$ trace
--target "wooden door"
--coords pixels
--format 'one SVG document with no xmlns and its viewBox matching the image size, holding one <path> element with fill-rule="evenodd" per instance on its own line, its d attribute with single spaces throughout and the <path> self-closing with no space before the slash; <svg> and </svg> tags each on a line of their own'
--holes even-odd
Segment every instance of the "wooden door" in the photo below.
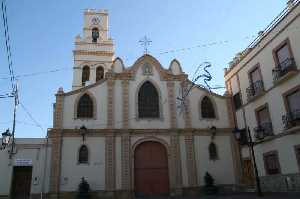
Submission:
<svg viewBox="0 0 300 199">
<path fill-rule="evenodd" d="M 247 185 L 248 186 L 254 186 L 255 182 L 254 174 L 253 165 L 250 159 L 244 159 L 243 162 L 243 184 Z"/>
<path fill-rule="evenodd" d="M 30 197 L 31 185 L 32 171 L 32 167 L 14 167 L 13 172 L 13 177 L 11 193 L 12 199 L 29 199 Z"/>
<path fill-rule="evenodd" d="M 136 147 L 134 158 L 134 168 L 135 188 L 135 192 L 136 196 L 159 196 L 168 195 L 169 191 L 169 185 L 168 164 L 167 151 L 163 145 L 157 142 L 145 142 Z"/>
</svg>

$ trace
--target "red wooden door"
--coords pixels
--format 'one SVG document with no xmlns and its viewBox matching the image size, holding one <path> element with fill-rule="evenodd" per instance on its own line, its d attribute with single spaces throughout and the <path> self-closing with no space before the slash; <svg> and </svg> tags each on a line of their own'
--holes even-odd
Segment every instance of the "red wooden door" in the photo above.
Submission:
<svg viewBox="0 0 300 199">
<path fill-rule="evenodd" d="M 135 192 L 137 196 L 153 196 L 168 195 L 169 191 L 169 183 L 168 166 L 168 162 L 167 153 L 165 147 L 161 144 L 157 142 L 145 142 L 136 147 L 134 158 L 134 165 L 135 187 Z"/>
<path fill-rule="evenodd" d="M 13 180 L 11 193 L 12 199 L 29 199 L 30 197 L 31 185 L 32 171 L 32 167 L 14 167 L 13 174 Z"/>
</svg>

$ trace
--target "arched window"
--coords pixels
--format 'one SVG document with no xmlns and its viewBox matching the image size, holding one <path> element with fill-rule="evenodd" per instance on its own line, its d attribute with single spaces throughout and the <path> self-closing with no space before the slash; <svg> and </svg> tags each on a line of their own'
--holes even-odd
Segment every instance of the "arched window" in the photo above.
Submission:
<svg viewBox="0 0 300 199">
<path fill-rule="evenodd" d="M 84 94 L 79 100 L 77 107 L 77 117 L 80 118 L 92 118 L 93 116 L 93 102 L 90 96 L 86 94 Z"/>
<path fill-rule="evenodd" d="M 86 81 L 89 81 L 90 74 L 90 70 L 89 66 L 84 66 L 82 70 L 82 85 L 84 86 Z"/>
<path fill-rule="evenodd" d="M 211 100 L 206 96 L 202 99 L 201 106 L 201 112 L 202 118 L 215 118 L 216 116 L 215 117 L 215 112 L 214 107 Z"/>
<path fill-rule="evenodd" d="M 78 161 L 78 163 L 83 164 L 89 163 L 88 162 L 88 149 L 86 145 L 82 145 L 79 150 Z"/>
<path fill-rule="evenodd" d="M 99 39 L 99 32 L 98 28 L 93 28 L 92 31 L 92 42 L 95 42 L 96 44 L 98 37 Z"/>
<path fill-rule="evenodd" d="M 141 87 L 138 94 L 138 112 L 139 118 L 159 118 L 159 97 L 158 92 L 154 86 L 153 84 L 148 81 L 141 86 Z"/>
<path fill-rule="evenodd" d="M 217 160 L 218 158 L 217 146 L 216 145 L 214 142 L 211 142 L 209 145 L 209 156 L 210 160 Z"/>
<path fill-rule="evenodd" d="M 96 72 L 96 81 L 98 81 L 104 78 L 104 70 L 102 66 L 98 66 L 100 67 L 97 67 Z"/>
</svg>

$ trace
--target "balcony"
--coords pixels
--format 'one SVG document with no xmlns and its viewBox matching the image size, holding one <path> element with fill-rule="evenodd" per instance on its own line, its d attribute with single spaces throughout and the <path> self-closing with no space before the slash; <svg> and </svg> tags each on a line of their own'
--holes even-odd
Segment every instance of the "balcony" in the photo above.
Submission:
<svg viewBox="0 0 300 199">
<path fill-rule="evenodd" d="M 261 80 L 259 80 L 253 83 L 246 89 L 247 97 L 248 102 L 249 102 L 255 99 L 263 94 L 264 94 L 265 90 L 264 89 L 263 81 Z"/>
<path fill-rule="evenodd" d="M 280 64 L 274 69 L 272 71 L 273 77 L 273 81 L 276 85 L 277 84 L 287 79 L 292 76 L 298 72 L 297 69 L 296 64 L 294 58 L 288 58 Z"/>
<path fill-rule="evenodd" d="M 296 109 L 298 110 L 295 110 L 291 112 L 289 112 L 282 116 L 282 119 L 284 126 L 285 129 L 288 129 L 298 125 L 300 125 L 300 109 Z"/>
<path fill-rule="evenodd" d="M 265 122 L 267 123 L 263 123 L 256 127 L 254 129 L 255 134 L 254 135 L 257 140 L 262 140 L 267 137 L 269 136 L 273 136 L 274 134 L 273 135 L 273 130 L 272 123 L 270 122 Z"/>
</svg>

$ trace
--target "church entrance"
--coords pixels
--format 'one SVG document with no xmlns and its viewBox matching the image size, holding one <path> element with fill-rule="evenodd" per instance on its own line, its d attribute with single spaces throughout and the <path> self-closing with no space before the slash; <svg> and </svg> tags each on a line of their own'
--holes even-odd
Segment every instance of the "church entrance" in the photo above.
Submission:
<svg viewBox="0 0 300 199">
<path fill-rule="evenodd" d="M 11 198 L 16 199 L 29 199 L 30 197 L 31 186 L 32 172 L 32 167 L 30 166 L 18 166 L 13 168 L 13 176 L 11 194 Z"/>
<path fill-rule="evenodd" d="M 152 196 L 167 196 L 169 193 L 169 185 L 168 164 L 168 160 L 166 148 L 159 142 L 148 141 L 142 143 L 136 147 L 134 157 L 134 173 L 135 193 L 137 197 Z"/>
</svg>

